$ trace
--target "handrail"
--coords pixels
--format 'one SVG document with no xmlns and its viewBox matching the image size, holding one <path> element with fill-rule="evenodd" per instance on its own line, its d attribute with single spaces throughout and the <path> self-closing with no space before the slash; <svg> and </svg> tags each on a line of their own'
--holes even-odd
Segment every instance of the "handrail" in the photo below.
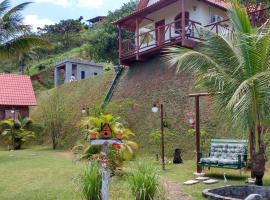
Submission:
<svg viewBox="0 0 270 200">
<path fill-rule="evenodd" d="M 212 26 L 218 24 L 225 23 L 223 22 L 227 22 L 230 20 L 228 19 L 224 20 L 211 23 L 203 27 L 207 27 L 206 28 L 210 26 Z"/>
</svg>

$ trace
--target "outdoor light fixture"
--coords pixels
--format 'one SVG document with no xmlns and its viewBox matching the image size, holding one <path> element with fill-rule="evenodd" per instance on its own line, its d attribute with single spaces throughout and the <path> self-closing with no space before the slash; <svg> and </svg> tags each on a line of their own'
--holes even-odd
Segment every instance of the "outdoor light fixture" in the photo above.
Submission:
<svg viewBox="0 0 270 200">
<path fill-rule="evenodd" d="M 86 114 L 86 109 L 84 108 L 81 109 L 81 114 Z"/>
<path fill-rule="evenodd" d="M 165 170 L 165 154 L 164 137 L 164 107 L 162 103 L 159 104 L 160 109 L 160 113 L 161 127 L 161 153 L 162 165 L 162 169 Z M 159 111 L 158 105 L 156 104 L 154 104 L 152 108 L 152 112 L 154 113 L 158 113 Z"/>
<path fill-rule="evenodd" d="M 14 114 L 15 112 L 15 110 L 13 108 L 10 112 L 12 113 L 10 114 Z"/>
<path fill-rule="evenodd" d="M 195 128 L 195 125 L 196 121 L 194 117 L 194 113 L 192 112 L 190 112 L 186 114 L 188 119 L 188 123 L 190 128 Z"/>
<path fill-rule="evenodd" d="M 158 108 L 156 104 L 154 104 L 152 108 L 152 112 L 155 113 L 157 113 L 159 109 Z"/>
</svg>

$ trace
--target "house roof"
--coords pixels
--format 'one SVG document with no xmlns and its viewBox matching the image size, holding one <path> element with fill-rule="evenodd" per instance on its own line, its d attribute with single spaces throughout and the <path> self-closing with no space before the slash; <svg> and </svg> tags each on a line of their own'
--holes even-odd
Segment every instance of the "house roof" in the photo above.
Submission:
<svg viewBox="0 0 270 200">
<path fill-rule="evenodd" d="M 134 12 L 127 16 L 122 18 L 117 21 L 114 22 L 114 24 L 121 24 L 121 26 L 125 28 L 134 29 L 134 21 L 133 17 L 139 16 L 143 17 L 147 15 L 151 12 L 152 12 L 156 11 L 173 3 L 179 1 L 177 0 L 160 0 L 153 4 L 147 7 L 149 0 L 141 0 L 138 5 L 137 9 Z M 224 10 L 226 10 L 230 7 L 230 3 L 221 2 L 220 0 L 199 0 L 206 3 Z"/>
<path fill-rule="evenodd" d="M 92 18 L 86 21 L 93 23 L 99 22 L 100 21 L 106 18 L 106 16 L 99 16 Z"/>
<path fill-rule="evenodd" d="M 0 74 L 0 105 L 4 105 L 25 106 L 33 106 L 37 105 L 37 103 L 36 99 L 30 78 L 30 77 L 24 75 L 8 74 Z"/>
<path fill-rule="evenodd" d="M 55 63 L 55 67 L 62 67 L 64 64 L 69 63 L 76 64 L 80 64 L 85 65 L 89 67 L 98 67 L 103 68 L 103 65 L 88 61 L 89 60 L 85 60 L 78 58 L 66 58 L 63 60 L 59 61 Z"/>
</svg>

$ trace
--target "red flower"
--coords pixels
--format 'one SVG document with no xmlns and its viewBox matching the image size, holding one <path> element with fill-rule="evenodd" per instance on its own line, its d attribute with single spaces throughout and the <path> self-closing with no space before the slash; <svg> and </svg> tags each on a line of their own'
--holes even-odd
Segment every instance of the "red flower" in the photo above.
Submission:
<svg viewBox="0 0 270 200">
<path fill-rule="evenodd" d="M 113 146 L 113 147 L 117 149 L 121 149 L 121 145 L 116 143 L 115 143 L 111 145 Z"/>
</svg>

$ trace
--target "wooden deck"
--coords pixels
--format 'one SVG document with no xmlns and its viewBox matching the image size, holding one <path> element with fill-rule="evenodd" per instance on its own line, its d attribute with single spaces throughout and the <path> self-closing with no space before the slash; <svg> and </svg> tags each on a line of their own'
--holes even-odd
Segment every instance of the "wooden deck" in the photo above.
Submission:
<svg viewBox="0 0 270 200">
<path fill-rule="evenodd" d="M 151 55 L 162 52 L 165 49 L 171 46 L 177 45 L 189 48 L 194 48 L 197 42 L 202 41 L 202 36 L 199 35 L 199 30 L 202 26 L 200 22 L 198 22 L 191 20 L 187 20 L 183 34 L 181 26 L 185 23 L 180 19 L 168 24 L 163 25 L 151 30 L 138 31 L 133 35 L 138 35 L 133 37 L 125 38 L 119 37 L 119 57 L 122 65 L 127 65 L 134 61 L 142 60 Z M 255 11 L 249 10 L 250 19 L 253 26 L 260 26 L 268 20 L 270 16 L 270 7 Z M 204 26 L 206 28 L 220 35 L 225 35 L 233 31 L 229 21 L 229 19 L 217 22 Z"/>
</svg>

